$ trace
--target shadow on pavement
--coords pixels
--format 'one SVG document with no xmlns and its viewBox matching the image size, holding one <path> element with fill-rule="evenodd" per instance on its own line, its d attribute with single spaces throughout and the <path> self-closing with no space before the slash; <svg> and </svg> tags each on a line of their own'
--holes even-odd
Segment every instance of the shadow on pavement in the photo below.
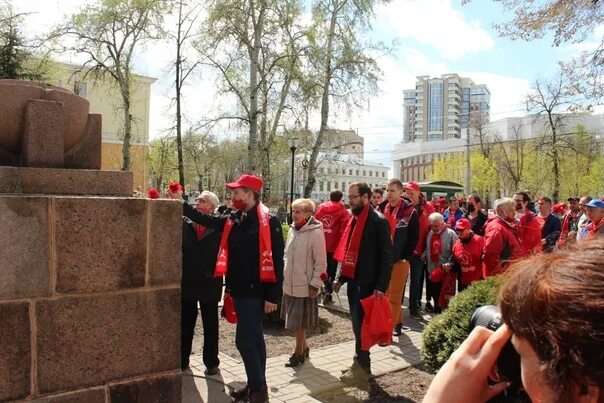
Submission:
<svg viewBox="0 0 604 403">
<path fill-rule="evenodd" d="M 183 372 L 182 395 L 182 402 L 185 403 L 221 403 L 232 402 L 233 400 L 228 394 L 227 386 L 224 384 L 222 376 L 220 374 L 212 376 L 195 375 L 189 371 Z"/>
</svg>

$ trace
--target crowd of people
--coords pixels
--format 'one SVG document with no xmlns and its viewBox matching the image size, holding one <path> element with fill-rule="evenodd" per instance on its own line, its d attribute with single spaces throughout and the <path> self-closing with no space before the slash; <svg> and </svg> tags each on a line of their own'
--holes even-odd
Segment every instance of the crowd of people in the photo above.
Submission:
<svg viewBox="0 0 604 403">
<path fill-rule="evenodd" d="M 361 301 L 371 296 L 387 299 L 392 317 L 393 335 L 399 335 L 406 330 L 402 308 L 407 280 L 409 284 L 408 306 L 411 316 L 422 317 L 422 310 L 440 313 L 456 291 L 461 292 L 473 282 L 508 271 L 513 262 L 527 257 L 547 255 L 596 238 L 604 238 L 604 201 L 587 197 L 570 197 L 563 209 L 546 196 L 538 197 L 535 205 L 526 191 L 496 200 L 490 214 L 484 209 L 480 195 L 471 193 L 468 197 L 435 197 L 428 201 L 416 182 L 403 183 L 397 179 L 389 180 L 385 191 L 380 188 L 372 189 L 365 183 L 353 183 L 347 190 L 347 205 L 343 204 L 344 194 L 339 190 L 332 190 L 329 201 L 318 206 L 309 198 L 292 201 L 292 225 L 284 242 L 280 223 L 260 201 L 262 179 L 246 174 L 227 186 L 231 191 L 230 207 L 217 213 L 218 197 L 210 192 L 201 192 L 195 207 L 183 202 L 182 369 L 187 368 L 199 303 L 204 330 L 203 358 L 207 376 L 218 373 L 218 304 L 222 296 L 223 276 L 225 285 L 224 298 L 232 299 L 237 320 L 235 341 L 246 368 L 247 384 L 243 389 L 231 391 L 232 398 L 258 402 L 268 401 L 266 378 L 266 350 L 263 333 L 263 317 L 279 308 L 286 327 L 295 333 L 295 346 L 286 366 L 295 367 L 303 364 L 310 356 L 305 333 L 317 324 L 319 299 L 323 288 L 322 304 L 333 304 L 333 295 L 346 283 L 356 350 L 352 366 L 342 377 L 342 381 L 371 379 L 371 360 L 369 350 L 363 347 L 361 329 L 365 314 Z M 182 199 L 182 190 L 169 190 L 170 198 Z M 421 307 L 424 283 L 426 287 L 425 304 Z"/>
</svg>

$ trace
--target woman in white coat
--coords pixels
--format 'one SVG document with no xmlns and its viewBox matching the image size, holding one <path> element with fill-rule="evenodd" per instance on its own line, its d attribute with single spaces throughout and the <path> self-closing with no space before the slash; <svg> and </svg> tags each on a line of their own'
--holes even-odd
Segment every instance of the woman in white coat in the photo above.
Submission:
<svg viewBox="0 0 604 403">
<path fill-rule="evenodd" d="M 292 204 L 292 214 L 293 224 L 288 234 L 284 256 L 285 262 L 283 288 L 283 299 L 281 313 L 281 318 L 285 320 L 285 328 L 295 332 L 296 342 L 295 351 L 286 364 L 287 367 L 294 367 L 302 364 L 309 355 L 309 350 L 306 340 L 306 330 L 311 329 L 318 324 L 318 300 L 317 295 L 322 284 L 321 275 L 327 269 L 325 240 L 322 223 L 313 217 L 315 205 L 311 199 L 297 199 Z"/>
</svg>

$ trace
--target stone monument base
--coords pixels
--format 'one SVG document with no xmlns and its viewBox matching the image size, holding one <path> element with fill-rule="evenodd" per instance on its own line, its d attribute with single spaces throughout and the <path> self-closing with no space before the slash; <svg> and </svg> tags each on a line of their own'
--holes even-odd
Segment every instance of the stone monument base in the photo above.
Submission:
<svg viewBox="0 0 604 403">
<path fill-rule="evenodd" d="M 0 401 L 63 403 L 181 402 L 180 342 L 181 203 L 175 201 L 109 197 L 0 195 Z M 47 169 L 33 171 L 28 168 L 11 168 L 35 182 L 36 171 L 65 191 L 72 185 L 60 187 Z M 91 180 L 83 185 L 86 193 L 94 189 L 92 173 L 75 171 L 74 175 L 83 174 Z M 100 178 L 115 175 L 120 178 L 131 177 L 124 173 L 97 172 Z M 6 186 L 9 171 L 3 167 L 0 183 Z M 27 191 L 42 191 L 29 185 L 22 183 Z"/>
<path fill-rule="evenodd" d="M 92 195 L 115 196 L 131 196 L 133 187 L 133 173 L 125 171 L 109 171 L 74 169 L 40 168 L 0 166 L 0 193 L 17 194 L 42 194 L 65 195 Z"/>
</svg>

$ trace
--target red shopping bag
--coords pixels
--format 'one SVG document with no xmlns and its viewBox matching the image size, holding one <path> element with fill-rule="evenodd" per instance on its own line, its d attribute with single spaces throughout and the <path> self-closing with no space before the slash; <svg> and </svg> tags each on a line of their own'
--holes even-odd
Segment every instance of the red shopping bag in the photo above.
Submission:
<svg viewBox="0 0 604 403">
<path fill-rule="evenodd" d="M 447 308 L 450 300 L 456 293 L 456 273 L 452 273 L 451 271 L 443 271 L 443 277 L 441 290 L 439 298 L 439 307 L 443 310 Z"/>
<path fill-rule="evenodd" d="M 368 351 L 373 345 L 378 344 L 382 346 L 392 344 L 392 315 L 388 298 L 384 297 L 378 297 L 372 295 L 360 301 L 364 311 L 364 317 L 361 330 L 361 349 Z"/>
</svg>

